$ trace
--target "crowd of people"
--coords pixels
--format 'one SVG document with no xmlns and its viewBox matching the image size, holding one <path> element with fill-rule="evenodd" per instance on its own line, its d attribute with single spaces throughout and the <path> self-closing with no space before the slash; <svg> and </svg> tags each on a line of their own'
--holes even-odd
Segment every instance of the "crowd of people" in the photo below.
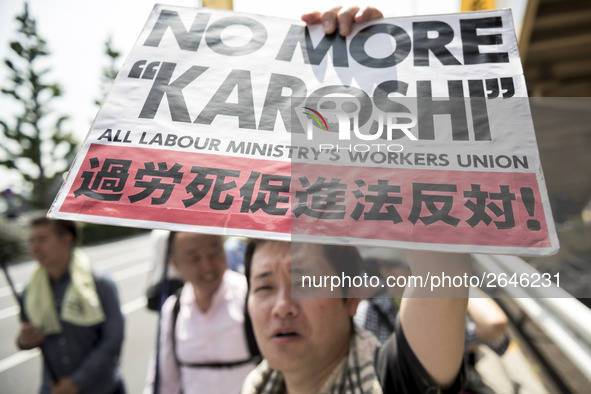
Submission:
<svg viewBox="0 0 591 394">
<path fill-rule="evenodd" d="M 208 393 L 411 393 L 462 392 L 466 383 L 466 364 L 477 346 L 487 345 L 501 354 L 507 347 L 506 318 L 494 301 L 486 298 L 469 298 L 469 288 L 440 288 L 433 292 L 417 287 L 407 287 L 403 294 L 371 294 L 364 300 L 349 288 L 340 288 L 338 298 L 296 297 L 292 294 L 295 272 L 320 270 L 337 275 L 344 266 L 385 275 L 423 275 L 441 272 L 460 275 L 471 272 L 471 258 L 465 254 L 419 251 L 396 252 L 390 249 L 375 251 L 346 246 L 295 243 L 256 239 L 226 241 L 222 236 L 191 233 L 159 232 L 155 258 L 163 261 L 162 283 L 152 290 L 150 307 L 159 310 L 158 344 L 147 374 L 145 394 Z M 123 339 L 124 321 L 115 284 L 106 276 L 92 270 L 90 262 L 75 247 L 77 231 L 73 222 L 40 218 L 32 221 L 31 253 L 39 264 L 23 294 L 22 325 L 16 342 L 23 349 L 41 347 L 45 364 L 41 393 L 65 394 L 76 393 L 124 393 L 125 389 L 118 365 Z M 335 8 L 325 13 L 314 12 L 301 17 L 308 24 L 322 23 L 326 33 L 349 34 L 352 24 L 383 17 L 376 8 L 352 9 Z M 176 282 L 169 280 L 173 271 Z"/>
<path fill-rule="evenodd" d="M 231 249 L 225 250 L 223 236 L 165 231 L 165 249 L 160 266 L 170 265 L 173 270 L 161 272 L 161 282 L 181 281 L 182 285 L 161 295 L 158 342 L 153 362 L 149 365 L 144 393 L 343 393 L 438 392 L 441 388 L 459 393 L 467 383 L 472 392 L 486 392 L 477 380 L 465 378 L 473 372 L 474 352 L 478 346 L 487 345 L 501 355 L 509 344 L 506 316 L 494 301 L 481 295 L 468 298 L 468 289 L 448 289 L 437 297 L 424 297 L 420 289 L 406 289 L 407 294 L 378 292 L 363 300 L 346 288 L 340 289 L 340 296 L 331 298 L 298 298 L 292 294 L 294 272 L 307 272 L 311 269 L 338 274 L 344 264 L 378 276 L 413 275 L 440 270 L 469 272 L 470 256 L 449 253 L 398 251 L 344 246 L 294 243 L 255 239 L 230 239 Z M 115 285 L 106 275 L 93 271 L 88 260 L 74 247 L 78 233 L 75 223 L 41 217 L 32 221 L 31 252 L 39 264 L 23 294 L 22 327 L 17 339 L 18 346 L 25 349 L 41 346 L 45 361 L 41 393 L 124 393 L 124 387 L 118 363 L 123 340 L 124 322 Z M 226 257 L 236 249 L 246 249 L 243 258 L 230 270 Z"/>
</svg>

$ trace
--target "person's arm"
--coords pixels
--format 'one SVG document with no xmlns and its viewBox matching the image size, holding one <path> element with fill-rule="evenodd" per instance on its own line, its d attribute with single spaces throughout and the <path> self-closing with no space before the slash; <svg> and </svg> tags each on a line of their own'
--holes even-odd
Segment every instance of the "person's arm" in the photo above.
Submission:
<svg viewBox="0 0 591 394">
<path fill-rule="evenodd" d="M 400 320 L 405 337 L 412 351 L 431 378 L 439 387 L 446 388 L 455 382 L 461 367 L 463 354 L 468 288 L 450 289 L 433 293 L 424 289 L 407 287 L 405 294 L 406 298 L 401 304 Z M 407 258 L 414 275 L 440 274 L 444 271 L 449 274 L 456 272 L 459 276 L 471 272 L 470 255 L 419 251 L 407 251 Z M 360 12 L 360 7 L 351 7 L 346 9 L 336 7 L 324 13 L 314 12 L 302 15 L 302 20 L 309 24 L 322 23 L 325 34 L 331 34 L 338 28 L 340 34 L 344 36 L 350 34 L 353 23 L 361 23 L 384 17 L 377 8 L 369 7 Z"/>
<path fill-rule="evenodd" d="M 443 389 L 452 385 L 455 381 L 462 365 L 466 319 L 466 312 L 469 288 L 464 286 L 458 287 L 448 286 L 436 288 L 407 286 L 401 306 L 400 315 L 400 320 L 407 342 L 417 358 L 436 384 Z M 423 279 L 446 276 L 453 278 L 455 276 L 464 277 L 471 274 L 471 260 L 469 255 L 463 254 L 422 251 L 407 251 L 406 255 L 413 276 L 421 276 Z M 425 285 L 430 285 L 431 279 Z"/>
<path fill-rule="evenodd" d="M 45 339 L 44 334 L 37 327 L 30 323 L 23 306 L 20 311 L 20 317 L 21 325 L 17 339 L 17 347 L 22 350 L 26 350 L 41 346 Z M 26 288 L 20 296 L 21 300 L 19 304 L 25 306 L 25 300 Z"/>
<path fill-rule="evenodd" d="M 80 389 L 73 380 L 69 377 L 63 377 L 55 384 L 51 384 L 51 394 L 76 394 L 80 393 Z"/>
<path fill-rule="evenodd" d="M 17 338 L 17 345 L 20 349 L 25 350 L 31 349 L 40 346 L 43 342 L 45 338 L 42 332 L 36 327 L 30 323 L 24 321 L 21 326 L 19 334 Z"/>
<path fill-rule="evenodd" d="M 476 335 L 483 341 L 490 341 L 498 338 L 504 335 L 508 323 L 508 319 L 506 315 L 496 302 L 480 290 L 476 288 L 471 288 L 471 296 L 468 302 L 468 312 L 476 327 Z"/>
<path fill-rule="evenodd" d="M 97 371 L 102 371 L 111 367 L 118 362 L 124 337 L 124 318 L 120 308 L 118 293 L 115 283 L 109 278 L 105 277 L 100 280 L 96 281 L 97 287 L 97 291 L 105 316 L 105 321 L 103 325 L 101 339 L 91 352 L 87 356 L 82 363 L 70 377 L 73 383 L 83 392 L 89 390 L 93 384 L 96 377 Z"/>
</svg>

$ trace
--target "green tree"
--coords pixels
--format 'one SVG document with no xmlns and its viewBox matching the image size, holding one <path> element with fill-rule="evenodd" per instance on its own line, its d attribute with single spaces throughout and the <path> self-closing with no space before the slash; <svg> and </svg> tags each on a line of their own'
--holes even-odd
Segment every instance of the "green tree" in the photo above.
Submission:
<svg viewBox="0 0 591 394">
<path fill-rule="evenodd" d="M 49 69 L 39 66 L 39 59 L 49 55 L 46 42 L 37 32 L 36 21 L 29 13 L 28 4 L 25 4 L 23 13 L 15 17 L 19 24 L 17 39 L 9 43 L 12 57 L 4 60 L 10 71 L 10 86 L 1 88 L 1 92 L 15 100 L 20 110 L 11 123 L 0 119 L 3 136 L 0 146 L 0 166 L 6 168 L 18 171 L 31 192 L 30 203 L 41 208 L 47 208 L 53 199 L 55 190 L 61 179 L 61 175 L 68 167 L 75 153 L 77 143 L 72 134 L 63 130 L 63 126 L 68 117 L 57 115 L 51 108 L 52 101 L 63 94 L 59 84 L 44 81 Z"/>
<path fill-rule="evenodd" d="M 100 106 L 106 97 L 111 88 L 112 84 L 118 73 L 118 60 L 121 55 L 120 51 L 116 50 L 113 46 L 111 37 L 109 37 L 105 43 L 104 49 L 106 55 L 108 59 L 108 63 L 102 70 L 100 90 L 101 88 L 101 97 L 94 101 L 96 105 Z"/>
</svg>

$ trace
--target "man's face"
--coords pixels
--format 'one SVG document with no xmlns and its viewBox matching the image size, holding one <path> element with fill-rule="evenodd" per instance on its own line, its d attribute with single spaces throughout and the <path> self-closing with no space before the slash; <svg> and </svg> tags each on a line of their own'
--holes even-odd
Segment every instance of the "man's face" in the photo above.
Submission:
<svg viewBox="0 0 591 394">
<path fill-rule="evenodd" d="M 172 259 L 175 266 L 183 278 L 199 289 L 205 291 L 215 291 L 221 284 L 227 265 L 223 244 L 223 240 L 221 236 L 187 233 L 177 233 L 174 242 Z"/>
<path fill-rule="evenodd" d="M 334 367 L 347 352 L 351 333 L 350 319 L 354 314 L 359 301 L 358 299 L 324 298 L 291 298 L 291 279 L 292 257 L 294 270 L 301 268 L 305 270 L 315 265 L 325 265 L 324 272 L 329 265 L 323 256 L 321 247 L 316 245 L 307 245 L 292 256 L 291 243 L 269 241 L 257 246 L 252 259 L 248 308 L 252 321 L 256 339 L 262 353 L 272 368 L 285 372 L 305 373 L 315 370 Z"/>
<path fill-rule="evenodd" d="M 30 253 L 42 266 L 52 268 L 66 264 L 69 259 L 72 245 L 72 236 L 68 234 L 59 235 L 56 228 L 51 224 L 45 224 L 41 225 L 37 225 L 32 228 L 31 235 L 29 243 Z"/>
</svg>

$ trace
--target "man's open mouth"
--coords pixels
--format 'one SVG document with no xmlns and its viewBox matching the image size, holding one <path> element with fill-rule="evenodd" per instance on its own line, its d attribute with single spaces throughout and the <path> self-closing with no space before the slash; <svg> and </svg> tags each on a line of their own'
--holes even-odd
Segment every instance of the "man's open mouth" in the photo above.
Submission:
<svg viewBox="0 0 591 394">
<path fill-rule="evenodd" d="M 285 339 L 299 337 L 300 335 L 295 329 L 287 328 L 283 328 L 281 329 L 275 330 L 272 337 L 275 338 L 281 339 Z"/>
</svg>

